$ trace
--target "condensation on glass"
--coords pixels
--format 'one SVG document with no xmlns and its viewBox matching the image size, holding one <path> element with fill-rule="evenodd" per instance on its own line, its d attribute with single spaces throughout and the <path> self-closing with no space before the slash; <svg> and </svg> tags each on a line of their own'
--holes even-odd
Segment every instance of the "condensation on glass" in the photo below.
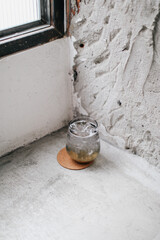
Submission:
<svg viewBox="0 0 160 240">
<path fill-rule="evenodd" d="M 81 163 L 85 163 L 93 161 L 98 155 L 98 154 L 100 150 L 100 145 L 98 129 L 98 125 L 96 121 L 91 118 L 86 116 L 82 116 L 74 119 L 69 123 L 67 138 L 66 149 L 71 158 L 76 161 Z"/>
<path fill-rule="evenodd" d="M 14 27 L 37 21 L 41 19 L 41 13 L 40 0 L 0 0 L 0 31 L 8 29 Z"/>
</svg>

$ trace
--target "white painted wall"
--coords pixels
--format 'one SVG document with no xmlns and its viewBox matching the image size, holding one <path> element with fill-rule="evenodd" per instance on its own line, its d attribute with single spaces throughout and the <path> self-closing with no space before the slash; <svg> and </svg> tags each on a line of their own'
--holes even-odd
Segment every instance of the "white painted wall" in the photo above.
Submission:
<svg viewBox="0 0 160 240">
<path fill-rule="evenodd" d="M 72 100 L 70 76 L 69 74 L 71 70 L 70 57 L 70 42 L 69 38 L 65 38 L 48 43 L 47 44 L 6 57 L 0 60 L 0 154 L 1 156 L 10 151 L 33 141 L 66 125 L 66 122 L 70 120 L 72 116 Z"/>
</svg>

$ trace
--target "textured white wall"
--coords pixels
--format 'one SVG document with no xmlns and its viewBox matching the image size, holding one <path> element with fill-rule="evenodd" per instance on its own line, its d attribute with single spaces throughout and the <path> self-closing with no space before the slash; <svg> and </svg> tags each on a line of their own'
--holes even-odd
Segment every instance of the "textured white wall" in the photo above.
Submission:
<svg viewBox="0 0 160 240">
<path fill-rule="evenodd" d="M 160 167 L 160 0 L 146 0 L 140 1 L 136 0 L 132 1 L 122 0 L 99 0 L 95 1 L 87 0 L 82 0 L 80 6 L 80 12 L 72 17 L 71 33 L 75 38 L 74 46 L 78 52 L 75 58 L 75 67 L 78 75 L 75 79 L 75 91 L 83 108 L 100 123 L 107 140 L 116 145 L 123 148 L 129 149 L 134 153 L 146 158 L 152 163 Z M 72 8 L 76 8 L 75 0 L 72 0 Z M 84 43 L 84 48 L 79 46 Z"/>
<path fill-rule="evenodd" d="M 72 105 L 71 86 L 69 74 L 71 69 L 70 56 L 70 40 L 67 38 L 54 41 L 44 45 L 9 56 L 0 60 L 0 156 L 16 148 L 31 142 L 66 125 L 66 122 L 70 120 L 72 116 Z"/>
</svg>

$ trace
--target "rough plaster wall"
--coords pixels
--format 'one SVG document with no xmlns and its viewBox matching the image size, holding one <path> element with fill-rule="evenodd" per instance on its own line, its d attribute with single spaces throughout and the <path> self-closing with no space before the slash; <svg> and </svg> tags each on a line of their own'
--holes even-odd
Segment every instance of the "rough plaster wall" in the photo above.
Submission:
<svg viewBox="0 0 160 240">
<path fill-rule="evenodd" d="M 152 164 L 157 165 L 160 169 L 160 0 L 155 1 L 149 0 L 140 1 L 136 0 L 126 1 L 128 0 L 82 0 L 79 5 L 79 1 L 72 0 L 72 13 L 73 13 L 70 31 L 75 40 L 74 45 L 77 52 L 75 59 L 75 91 L 81 102 L 82 106 L 88 114 L 97 119 L 106 138 L 110 142 L 122 148 L 129 149 L 134 153 L 139 155 L 149 160 Z M 80 7 L 80 12 L 77 8 Z"/>
</svg>

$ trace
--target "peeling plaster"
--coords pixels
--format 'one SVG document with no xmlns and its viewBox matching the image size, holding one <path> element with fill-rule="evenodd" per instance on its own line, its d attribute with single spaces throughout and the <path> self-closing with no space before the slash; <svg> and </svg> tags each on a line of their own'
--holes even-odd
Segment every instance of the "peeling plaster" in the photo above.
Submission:
<svg viewBox="0 0 160 240">
<path fill-rule="evenodd" d="M 72 94 L 73 106 L 72 106 L 73 108 L 74 116 L 78 115 L 76 114 L 88 115 L 88 114 L 84 108 L 82 107 L 81 98 L 79 96 L 78 92 L 76 92 L 74 87 L 77 76 L 76 68 L 74 64 L 74 60 L 77 54 L 77 52 L 74 47 L 74 42 L 77 40 L 72 36 L 70 39 L 70 60 L 72 68 L 72 71 L 68 74 L 71 76 L 72 86 Z M 70 68 L 71 70 L 71 67 Z"/>
<path fill-rule="evenodd" d="M 137 1 L 116 0 L 110 1 L 102 0 L 96 1 L 86 0 L 82 0 L 77 7 L 76 1 L 72 0 L 72 8 L 76 9 L 75 15 L 72 18 L 70 30 L 75 39 L 73 45 L 77 52 L 74 58 L 74 64 L 77 74 L 74 84 L 76 113 L 87 113 L 98 121 L 100 126 L 100 130 L 105 139 L 114 145 L 132 152 L 145 158 L 154 165 L 160 168 L 160 62 L 160 0 Z M 83 111 L 80 107 L 83 106 Z"/>
</svg>

